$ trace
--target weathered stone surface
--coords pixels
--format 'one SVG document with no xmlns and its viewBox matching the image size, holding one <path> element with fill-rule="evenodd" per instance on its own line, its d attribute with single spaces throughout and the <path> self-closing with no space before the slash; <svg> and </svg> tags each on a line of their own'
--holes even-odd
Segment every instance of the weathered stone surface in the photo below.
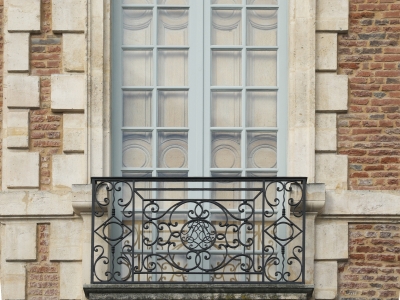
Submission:
<svg viewBox="0 0 400 300">
<path fill-rule="evenodd" d="M 347 221 L 331 220 L 319 220 L 319 218 L 316 222 L 315 232 L 316 250 L 315 255 L 315 259 L 320 260 L 339 260 L 348 258 L 348 226 Z"/>
<path fill-rule="evenodd" d="M 7 148 L 29 148 L 29 110 L 21 110 L 19 111 L 9 111 L 7 115 Z"/>
<path fill-rule="evenodd" d="M 6 69 L 10 72 L 29 72 L 29 33 L 9 33 L 5 35 L 6 40 L 5 47 L 5 65 Z"/>
<path fill-rule="evenodd" d="M 60 299 L 63 300 L 77 299 L 81 299 L 82 295 L 82 262 L 60 262 Z"/>
<path fill-rule="evenodd" d="M 3 173 L 7 188 L 39 188 L 39 153 L 31 152 L 24 152 L 4 151 L 4 162 Z"/>
<path fill-rule="evenodd" d="M 67 0 L 69 1 L 61 0 L 52 0 L 52 27 L 53 31 L 58 32 L 83 32 L 86 27 L 86 23 L 87 9 L 86 0 Z"/>
<path fill-rule="evenodd" d="M 316 113 L 316 151 L 336 151 L 337 147 L 337 135 L 336 118 L 336 114 L 326 113 L 328 114 L 322 114 Z"/>
<path fill-rule="evenodd" d="M 11 108 L 35 108 L 39 107 L 39 76 L 14 75 L 10 75 L 5 78 L 4 83 L 4 98 L 7 106 Z"/>
<path fill-rule="evenodd" d="M 336 71 L 337 67 L 337 33 L 316 33 L 316 70 L 323 71 Z"/>
<path fill-rule="evenodd" d="M 5 257 L 7 261 L 23 261 L 36 260 L 36 228 L 35 224 L 27 223 L 10 223 L 6 225 L 6 248 Z"/>
<path fill-rule="evenodd" d="M 79 154 L 72 154 L 70 155 L 54 155 L 53 158 L 52 170 L 53 178 L 53 186 L 56 188 L 71 188 L 72 184 L 86 184 L 86 156 Z"/>
<path fill-rule="evenodd" d="M 86 54 L 86 39 L 85 34 L 75 34 L 63 33 L 63 66 L 65 71 L 70 72 L 82 72 L 85 70 Z"/>
<path fill-rule="evenodd" d="M 86 123 L 85 114 L 81 113 L 82 114 L 64 114 L 63 119 L 63 152 L 84 152 L 85 148 L 86 136 L 86 131 L 85 127 Z"/>
<path fill-rule="evenodd" d="M 86 104 L 86 75 L 65 75 L 57 74 L 51 76 L 51 106 L 52 110 L 57 111 L 84 111 Z"/>
<path fill-rule="evenodd" d="M 340 112 L 347 111 L 348 107 L 348 75 L 337 75 L 334 73 L 316 73 L 316 111 L 325 111 Z"/>
<path fill-rule="evenodd" d="M 50 247 L 50 261 L 80 261 L 82 258 L 82 221 L 79 219 L 74 219 L 72 220 L 55 220 L 51 222 L 50 231 L 51 240 Z"/>
<path fill-rule="evenodd" d="M 314 295 L 316 300 L 321 300 L 336 299 L 337 291 L 337 275 L 338 267 L 336 261 L 322 261 L 320 262 L 315 262 L 315 291 Z"/>
<path fill-rule="evenodd" d="M 348 169 L 348 160 L 347 156 L 343 155 L 329 154 L 316 154 L 316 181 L 318 182 L 325 183 L 327 190 L 343 189 L 347 189 Z"/>
<path fill-rule="evenodd" d="M 201 299 L 205 300 L 220 299 L 300 299 L 308 299 L 311 295 L 313 290 L 313 286 L 307 285 L 295 285 L 287 284 L 283 285 L 261 284 L 219 284 L 215 283 L 209 284 L 198 284 L 184 283 L 182 284 L 139 284 L 131 285 L 117 284 L 109 285 L 105 284 L 84 286 L 85 293 L 89 298 L 98 300 L 103 299 L 182 299 Z"/>
<path fill-rule="evenodd" d="M 332 31 L 339 32 L 348 31 L 349 0 L 317 0 L 316 3 L 317 10 L 316 11 L 316 26 L 317 30 L 322 31 Z"/>
<path fill-rule="evenodd" d="M 26 274 L 25 263 L 21 262 L 10 262 L 6 263 L 2 259 L 2 274 L 3 274 L 1 283 L 2 287 L 2 295 L 3 299 L 15 300 L 26 299 L 25 291 L 26 281 Z"/>
<path fill-rule="evenodd" d="M 7 28 L 9 32 L 16 31 L 23 31 L 27 32 L 32 31 L 40 31 L 40 0 L 7 0 L 8 8 L 7 19 Z"/>
</svg>

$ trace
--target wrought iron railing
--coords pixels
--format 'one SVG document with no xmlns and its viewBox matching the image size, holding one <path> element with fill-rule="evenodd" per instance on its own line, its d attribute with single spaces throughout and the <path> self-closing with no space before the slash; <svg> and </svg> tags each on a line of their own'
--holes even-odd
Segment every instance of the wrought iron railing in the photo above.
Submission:
<svg viewBox="0 0 400 300">
<path fill-rule="evenodd" d="M 305 210 L 306 178 L 273 178 L 253 177 L 214 178 L 142 178 L 125 178 L 92 178 L 92 244 L 91 279 L 92 283 L 114 283 L 205 282 L 231 282 L 304 283 L 305 243 Z"/>
</svg>

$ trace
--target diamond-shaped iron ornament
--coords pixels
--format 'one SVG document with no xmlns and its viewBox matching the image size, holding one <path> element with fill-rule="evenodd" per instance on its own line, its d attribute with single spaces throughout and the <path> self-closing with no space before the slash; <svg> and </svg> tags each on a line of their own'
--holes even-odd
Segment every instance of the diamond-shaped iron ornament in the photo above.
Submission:
<svg viewBox="0 0 400 300">
<path fill-rule="evenodd" d="M 94 232 L 111 246 L 114 247 L 130 234 L 132 231 L 130 228 L 123 224 L 121 220 L 114 216 L 112 216 L 94 231 Z M 109 236 L 110 230 L 112 235 L 113 236 Z M 112 226 L 108 228 L 107 229 L 108 226 Z"/>
<path fill-rule="evenodd" d="M 275 241 L 281 246 L 284 247 L 304 231 L 300 229 L 300 228 L 285 216 L 283 216 L 277 220 L 263 231 L 267 234 Z"/>
</svg>

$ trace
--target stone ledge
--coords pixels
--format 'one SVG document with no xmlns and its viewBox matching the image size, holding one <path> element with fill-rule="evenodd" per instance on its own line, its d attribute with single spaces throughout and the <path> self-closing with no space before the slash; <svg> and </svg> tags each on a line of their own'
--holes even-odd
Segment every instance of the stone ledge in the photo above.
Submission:
<svg viewBox="0 0 400 300">
<path fill-rule="evenodd" d="M 209 300 L 226 299 L 294 299 L 310 299 L 314 290 L 314 286 L 310 285 L 296 284 L 265 284 L 251 283 L 247 284 L 239 283 L 235 284 L 229 283 L 225 284 L 203 283 L 205 284 L 187 283 L 175 283 L 171 284 L 168 283 L 164 284 L 93 284 L 84 286 L 85 295 L 90 299 L 94 299 L 98 300 L 103 299 L 161 299 L 205 299 Z"/>
</svg>

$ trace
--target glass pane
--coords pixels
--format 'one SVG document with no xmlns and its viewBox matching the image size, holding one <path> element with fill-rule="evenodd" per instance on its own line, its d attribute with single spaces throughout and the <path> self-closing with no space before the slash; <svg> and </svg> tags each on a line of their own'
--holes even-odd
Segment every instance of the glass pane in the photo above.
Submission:
<svg viewBox="0 0 400 300">
<path fill-rule="evenodd" d="M 152 10 L 141 10 L 125 9 L 123 12 L 123 45 L 148 45 L 152 43 L 151 39 L 152 37 L 152 20 L 153 14 Z"/>
<path fill-rule="evenodd" d="M 212 86 L 236 86 L 242 84 L 241 59 L 241 51 L 212 51 Z"/>
<path fill-rule="evenodd" d="M 247 0 L 247 4 L 250 5 L 278 5 L 278 0 Z"/>
<path fill-rule="evenodd" d="M 158 85 L 163 86 L 186 86 L 188 83 L 188 51 L 184 50 L 159 50 L 158 55 L 158 62 L 159 66 L 158 71 Z"/>
<path fill-rule="evenodd" d="M 164 9 L 158 11 L 158 45 L 188 45 L 188 10 L 180 10 Z"/>
<path fill-rule="evenodd" d="M 275 46 L 277 45 L 277 20 L 278 10 L 252 10 L 247 10 L 247 45 Z"/>
<path fill-rule="evenodd" d="M 134 187 L 137 188 L 143 189 L 147 189 L 148 190 L 143 190 L 136 192 L 145 199 L 149 199 L 151 197 L 151 193 L 149 189 L 151 188 L 151 183 L 149 182 L 135 182 Z M 152 177 L 152 173 L 150 172 L 138 172 L 126 171 L 122 171 L 122 176 L 125 177 Z M 142 208 L 142 200 L 137 194 L 133 194 L 134 198 L 134 205 L 136 209 Z M 130 189 L 125 192 L 129 193 L 132 193 Z M 126 197 L 123 198 L 126 199 Z"/>
<path fill-rule="evenodd" d="M 242 45 L 242 29 L 241 14 L 241 10 L 220 10 L 212 10 L 212 23 L 211 40 L 211 44 L 216 45 Z"/>
<path fill-rule="evenodd" d="M 188 192 L 181 189 L 187 188 L 188 182 L 159 182 L 157 187 L 164 189 L 171 189 L 169 190 L 163 190 L 157 192 L 157 199 L 165 199 L 170 201 L 159 201 L 160 207 L 166 209 L 178 204 L 179 200 L 183 200 L 188 198 Z M 189 173 L 185 172 L 159 172 L 158 175 L 160 177 L 187 177 Z M 179 209 L 187 209 L 187 204 L 179 205 Z M 182 214 L 182 216 L 187 217 L 187 214 Z M 178 201 L 173 201 L 177 199 Z M 179 222 L 182 223 L 182 220 Z"/>
<path fill-rule="evenodd" d="M 154 0 L 123 0 L 123 4 L 153 4 L 154 2 Z"/>
<path fill-rule="evenodd" d="M 184 168 L 188 167 L 188 136 L 187 132 L 159 132 L 158 167 L 163 168 Z"/>
<path fill-rule="evenodd" d="M 247 97 L 246 101 L 247 105 L 247 120 L 246 125 L 249 127 L 277 127 L 277 92 L 266 92 L 252 91 L 247 93 Z"/>
<path fill-rule="evenodd" d="M 152 85 L 152 51 L 123 51 L 123 85 L 128 86 L 148 86 Z"/>
<path fill-rule="evenodd" d="M 247 51 L 247 85 L 252 86 L 276 86 L 277 82 L 277 55 L 276 51 Z"/>
<path fill-rule="evenodd" d="M 241 92 L 212 92 L 211 103 L 211 127 L 236 127 L 241 126 L 241 113 L 242 115 L 241 106 Z"/>
<path fill-rule="evenodd" d="M 219 5 L 224 4 L 228 5 L 235 4 L 242 4 L 242 0 L 212 0 L 211 4 L 221 4 Z"/>
<path fill-rule="evenodd" d="M 147 127 L 151 126 L 151 103 L 152 93 L 147 91 L 140 91 L 136 92 L 128 91 L 124 91 L 123 94 L 123 127 Z"/>
<path fill-rule="evenodd" d="M 211 167 L 216 168 L 241 168 L 241 151 L 240 147 L 241 141 L 241 137 L 240 133 L 230 132 L 212 132 L 212 139 L 211 144 L 212 158 Z"/>
<path fill-rule="evenodd" d="M 186 5 L 190 4 L 187 2 L 190 0 L 158 0 L 158 4 L 163 5 Z"/>
<path fill-rule="evenodd" d="M 247 144 L 248 142 L 247 151 L 247 168 L 277 168 L 277 137 L 276 133 L 256 132 L 249 132 L 247 136 Z"/>
<path fill-rule="evenodd" d="M 241 192 L 237 190 L 240 188 L 240 182 L 235 181 L 233 182 L 213 182 L 211 186 L 216 189 L 221 189 L 219 190 L 212 191 L 211 196 L 211 200 L 218 200 L 229 199 L 227 200 L 241 199 Z M 228 172 L 223 173 L 217 172 L 213 172 L 211 177 L 240 177 L 242 173 L 232 172 L 234 173 Z M 220 203 L 229 209 L 235 209 L 236 207 L 236 212 L 242 201 L 224 201 Z M 218 220 L 218 218 L 214 213 L 213 220 Z M 218 207 L 211 205 L 210 209 L 217 208 L 218 210 Z M 235 217 L 240 217 L 240 214 L 235 214 Z"/>
<path fill-rule="evenodd" d="M 260 194 L 261 191 L 263 191 L 263 182 L 261 181 L 250 181 L 252 182 L 247 182 L 246 185 L 249 189 L 260 189 L 257 191 L 249 191 L 246 193 L 246 197 L 255 199 L 255 208 L 258 209 L 262 209 L 262 204 L 263 194 Z M 245 174 L 249 177 L 276 177 L 278 173 L 274 172 L 248 172 Z M 267 181 L 266 186 L 271 185 L 266 189 L 267 193 L 267 198 L 270 199 L 274 199 L 276 196 L 276 184 Z"/>
<path fill-rule="evenodd" d="M 158 126 L 167 127 L 187 127 L 188 122 L 187 121 L 188 109 L 187 111 L 188 97 L 188 92 L 184 91 L 159 91 L 158 101 L 159 105 L 158 106 Z"/>
<path fill-rule="evenodd" d="M 146 167 L 152 167 L 152 145 L 151 147 L 152 133 L 130 132 L 123 132 L 123 144 L 122 155 L 123 167 L 131 167 L 135 168 Z"/>
</svg>

